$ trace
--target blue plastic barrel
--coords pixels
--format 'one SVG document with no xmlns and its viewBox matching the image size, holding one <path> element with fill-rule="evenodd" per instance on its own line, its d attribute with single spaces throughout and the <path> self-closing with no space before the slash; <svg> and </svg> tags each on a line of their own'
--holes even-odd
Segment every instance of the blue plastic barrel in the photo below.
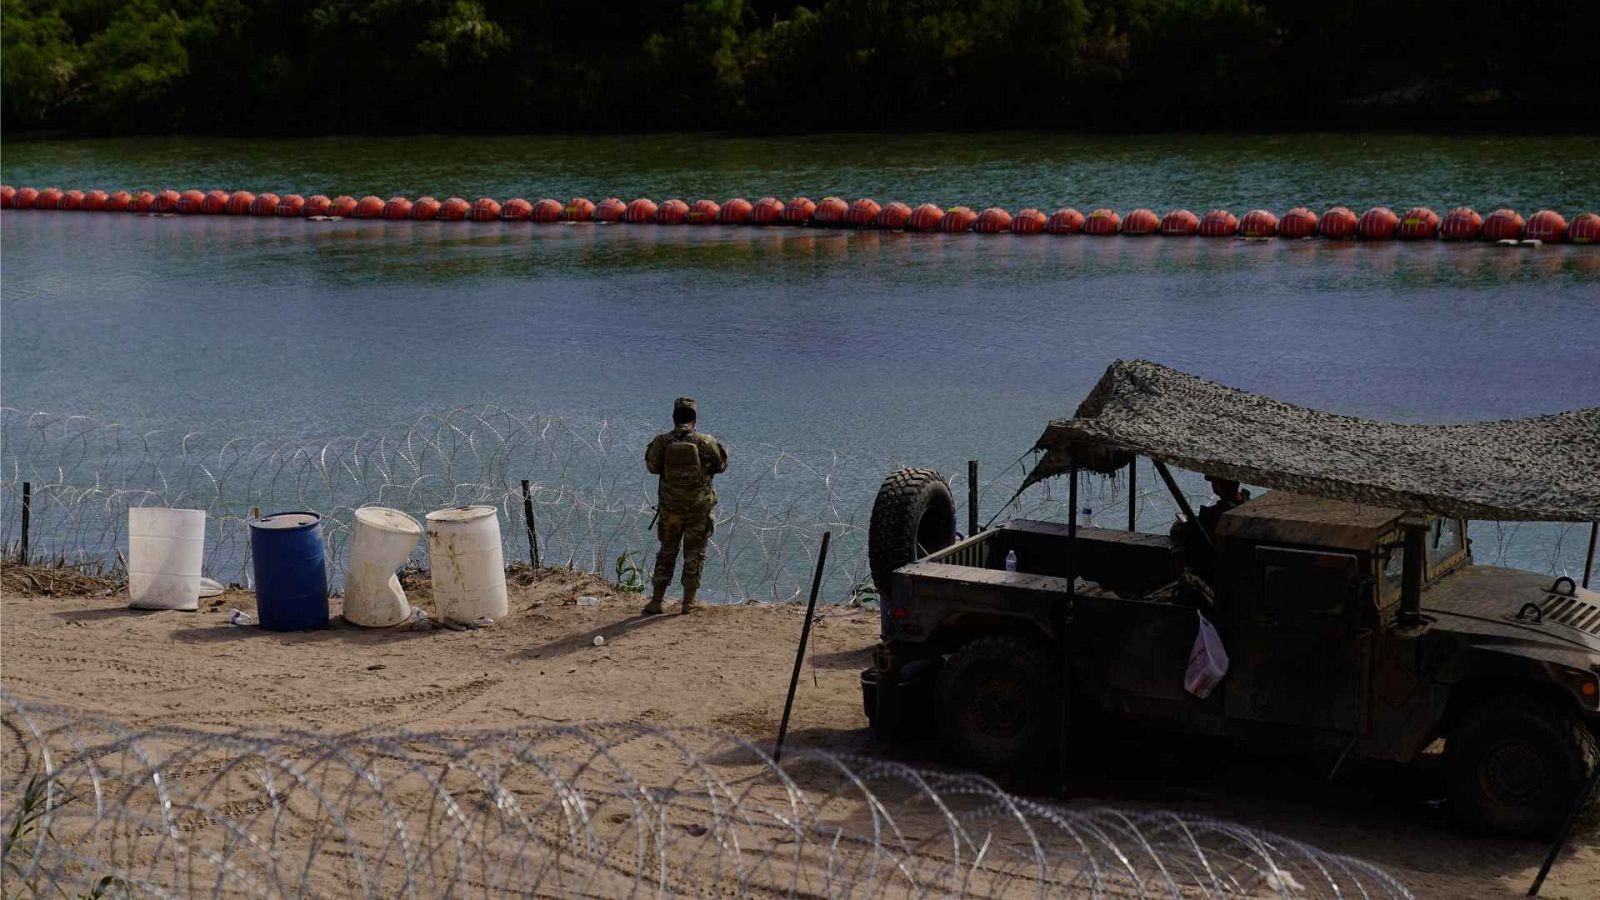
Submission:
<svg viewBox="0 0 1600 900">
<path fill-rule="evenodd" d="M 272 513 L 249 521 L 259 623 L 263 629 L 278 631 L 291 631 L 325 627 L 330 616 L 324 546 L 318 514 L 307 512 Z"/>
</svg>

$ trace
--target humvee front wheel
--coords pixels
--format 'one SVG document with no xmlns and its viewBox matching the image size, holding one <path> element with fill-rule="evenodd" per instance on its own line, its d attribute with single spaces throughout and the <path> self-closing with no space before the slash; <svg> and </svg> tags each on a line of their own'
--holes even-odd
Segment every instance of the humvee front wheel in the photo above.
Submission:
<svg viewBox="0 0 1600 900">
<path fill-rule="evenodd" d="M 868 542 L 869 566 L 874 584 L 881 598 L 888 598 L 889 576 L 894 570 L 919 558 L 954 543 L 956 530 L 956 512 L 948 484 L 938 472 L 932 469 L 900 468 L 890 473 L 882 483 L 874 501 L 870 521 Z"/>
<path fill-rule="evenodd" d="M 1484 700 L 1468 710 L 1447 737 L 1445 750 L 1449 795 L 1458 816 L 1469 826 L 1486 831 L 1546 837 L 1559 829 L 1577 797 L 1587 784 L 1587 777 L 1597 759 L 1596 739 L 1573 713 L 1554 704 L 1525 696 L 1511 695 Z M 1592 807 L 1594 796 L 1584 801 Z"/>
<path fill-rule="evenodd" d="M 1062 709 L 1058 685 L 1059 677 L 1047 653 L 1034 641 L 1018 635 L 995 635 L 974 639 L 955 653 L 941 670 L 935 689 L 936 714 L 942 743 L 966 763 L 977 768 L 1023 774 L 1040 766 L 1059 742 Z"/>
</svg>

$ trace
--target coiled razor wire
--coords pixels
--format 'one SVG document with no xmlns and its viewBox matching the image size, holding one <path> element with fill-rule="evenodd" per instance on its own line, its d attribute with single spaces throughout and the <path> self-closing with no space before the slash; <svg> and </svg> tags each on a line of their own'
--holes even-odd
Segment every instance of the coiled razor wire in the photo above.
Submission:
<svg viewBox="0 0 1600 900">
<path fill-rule="evenodd" d="M 1061 807 L 1011 795 L 980 776 L 923 771 L 893 762 L 795 749 L 778 765 L 760 748 L 705 728 L 616 724 L 450 732 L 368 732 L 336 737 L 290 732 L 208 732 L 175 727 L 135 728 L 72 710 L 33 705 L 0 691 L 0 719 L 4 725 L 4 879 L 6 890 L 46 896 L 321 897 L 664 897 L 687 896 L 826 897 L 1410 897 L 1398 880 L 1370 864 L 1225 822 L 1173 813 Z"/>
<path fill-rule="evenodd" d="M 498 507 L 506 560 L 531 559 L 520 481 L 528 479 L 541 562 L 647 583 L 657 543 L 651 529 L 656 485 L 643 466 L 643 448 L 657 429 L 646 424 L 519 414 L 495 406 L 460 407 L 348 438 L 323 441 L 267 441 L 162 431 L 140 432 L 95 418 L 0 409 L 0 545 L 10 556 L 18 549 L 22 484 L 31 485 L 30 556 L 109 573 L 125 567 L 127 510 L 136 507 L 198 508 L 208 513 L 203 572 L 222 582 L 251 582 L 247 519 L 252 512 L 313 511 L 322 515 L 333 584 L 340 584 L 355 509 L 370 504 L 394 507 L 419 518 L 431 510 L 476 503 Z M 869 592 L 866 535 L 874 495 L 883 476 L 906 460 L 850 457 L 829 450 L 791 450 L 764 444 L 734 444 L 730 471 L 716 480 L 719 499 L 702 592 L 710 599 L 784 601 L 800 595 L 810 582 L 821 532 L 834 533 L 822 595 L 835 602 Z M 1557 575 L 1581 568 L 1582 539 L 1563 541 L 1571 527 L 1542 526 L 1525 534 L 1497 532 L 1500 562 L 1521 543 L 1548 545 L 1546 568 Z M 1129 498 L 1119 482 L 1086 478 L 1080 522 L 1124 523 Z M 985 469 L 979 492 L 984 521 L 1012 499 L 1028 468 L 1026 457 Z M 1004 510 L 1004 517 L 1064 519 L 1066 492 L 1044 483 Z M 1169 496 L 1147 470 L 1135 502 L 1144 528 L 1164 529 L 1176 512 Z M 920 460 L 949 474 L 959 510 L 967 490 L 964 460 Z M 426 549 L 419 543 L 413 558 L 422 563 Z"/>
</svg>

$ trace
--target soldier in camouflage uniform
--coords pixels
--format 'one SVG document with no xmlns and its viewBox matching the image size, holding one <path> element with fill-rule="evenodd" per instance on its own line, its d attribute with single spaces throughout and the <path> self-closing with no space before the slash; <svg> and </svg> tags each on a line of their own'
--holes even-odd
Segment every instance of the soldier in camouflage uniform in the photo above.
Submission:
<svg viewBox="0 0 1600 900">
<path fill-rule="evenodd" d="M 683 396 L 674 402 L 673 429 L 652 439 L 645 452 L 646 471 L 659 476 L 657 519 L 661 545 L 654 568 L 652 599 L 642 612 L 647 615 L 662 614 L 666 588 L 670 585 L 681 541 L 684 555 L 682 581 L 684 591 L 681 612 L 688 613 L 703 606 L 696 600 L 707 544 L 713 530 L 712 510 L 717 501 L 712 479 L 727 469 L 727 452 L 722 443 L 709 434 L 696 431 L 697 408 L 694 400 Z"/>
</svg>

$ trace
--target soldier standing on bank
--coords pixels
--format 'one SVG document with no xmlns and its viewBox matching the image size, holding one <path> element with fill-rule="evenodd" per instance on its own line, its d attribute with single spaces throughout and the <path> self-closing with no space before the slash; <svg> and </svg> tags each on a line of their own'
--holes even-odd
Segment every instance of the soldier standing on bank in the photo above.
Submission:
<svg viewBox="0 0 1600 900">
<path fill-rule="evenodd" d="M 710 434 L 696 431 L 697 409 L 694 399 L 680 396 L 673 404 L 673 429 L 652 439 L 645 452 L 646 471 L 659 476 L 657 519 L 658 536 L 661 544 L 654 568 L 652 600 L 641 612 L 647 616 L 664 613 L 663 602 L 674 569 L 681 541 L 684 555 L 682 576 L 683 596 L 681 612 L 686 614 L 703 606 L 696 598 L 707 547 L 713 529 L 712 510 L 718 500 L 712 484 L 714 476 L 727 470 L 727 451 L 723 444 Z"/>
</svg>

